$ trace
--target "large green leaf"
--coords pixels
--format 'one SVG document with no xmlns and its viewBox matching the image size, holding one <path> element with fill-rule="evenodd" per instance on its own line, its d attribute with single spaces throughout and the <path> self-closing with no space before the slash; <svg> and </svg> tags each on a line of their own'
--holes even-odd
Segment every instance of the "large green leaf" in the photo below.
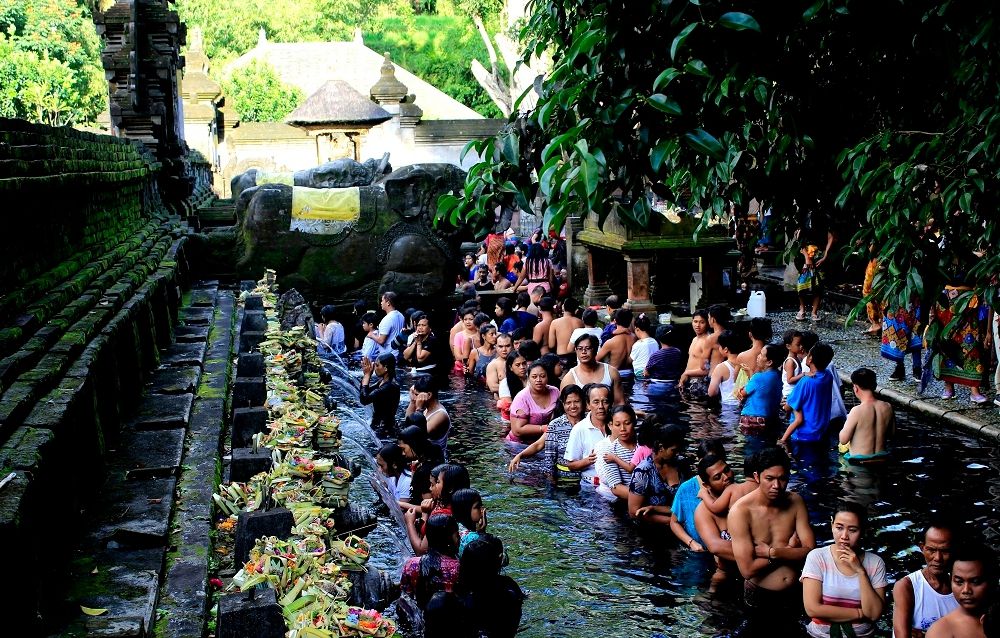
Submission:
<svg viewBox="0 0 1000 638">
<path fill-rule="evenodd" d="M 739 12 L 728 12 L 719 17 L 719 23 L 726 28 L 739 31 L 746 30 L 751 30 L 760 32 L 760 26 L 756 20 L 751 16 L 745 13 Z"/>
<path fill-rule="evenodd" d="M 660 111 L 674 116 L 678 116 L 682 113 L 680 105 L 674 100 L 662 94 L 657 93 L 652 95 L 648 99 L 648 103 L 655 108 Z"/>
<path fill-rule="evenodd" d="M 677 55 L 677 52 L 697 26 L 700 23 L 693 23 L 686 26 L 673 40 L 670 49 L 670 55 L 671 59 L 676 59 Z"/>
<path fill-rule="evenodd" d="M 722 145 L 719 140 L 705 130 L 699 128 L 684 134 L 684 140 L 693 148 L 701 154 L 706 155 L 718 160 L 723 159 L 724 151 Z"/>
</svg>

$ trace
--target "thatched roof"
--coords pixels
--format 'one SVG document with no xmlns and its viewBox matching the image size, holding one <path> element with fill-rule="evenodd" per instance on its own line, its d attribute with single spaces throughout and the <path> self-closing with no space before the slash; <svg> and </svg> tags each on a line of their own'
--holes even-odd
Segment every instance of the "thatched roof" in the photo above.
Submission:
<svg viewBox="0 0 1000 638">
<path fill-rule="evenodd" d="M 391 119 L 392 115 L 375 103 L 358 92 L 347 83 L 341 80 L 330 80 L 325 83 L 286 118 L 284 122 L 299 125 L 342 124 L 360 124 L 375 125 Z"/>
</svg>

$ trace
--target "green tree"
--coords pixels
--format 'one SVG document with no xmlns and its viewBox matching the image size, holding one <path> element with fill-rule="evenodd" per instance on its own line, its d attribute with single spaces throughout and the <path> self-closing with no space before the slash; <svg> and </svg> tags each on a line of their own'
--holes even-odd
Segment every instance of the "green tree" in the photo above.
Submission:
<svg viewBox="0 0 1000 638">
<path fill-rule="evenodd" d="M 742 205 L 752 196 L 767 200 L 790 228 L 802 212 L 840 208 L 837 215 L 842 237 L 877 246 L 890 274 L 876 284 L 880 298 L 925 294 L 922 273 L 943 273 L 952 263 L 971 268 L 983 288 L 1000 270 L 999 256 L 972 262 L 971 248 L 996 245 L 995 197 L 998 168 L 993 135 L 1000 126 L 995 47 L 996 7 L 969 7 L 965 3 L 910 0 L 876 3 L 859 0 L 801 0 L 793 2 L 697 0 L 651 1 L 537 0 L 522 35 L 526 55 L 548 53 L 554 61 L 535 109 L 512 119 L 498 137 L 469 145 L 486 159 L 472 168 L 463 194 L 441 198 L 438 213 L 452 222 L 486 223 L 497 205 L 527 207 L 539 197 L 545 225 L 560 227 L 568 214 L 593 211 L 603 220 L 613 211 L 627 223 L 643 227 L 651 223 L 650 193 L 688 211 L 704 210 L 702 224 L 723 215 L 729 201 Z M 942 253 L 924 258 L 917 229 L 934 211 L 950 240 Z"/>
<path fill-rule="evenodd" d="M 302 91 L 297 88 L 283 84 L 274 69 L 266 62 L 255 60 L 248 65 L 234 72 L 225 85 L 225 92 L 242 120 L 253 122 L 270 122 L 281 121 L 299 105 L 303 99 Z"/>
<path fill-rule="evenodd" d="M 0 59 L 0 114 L 56 125 L 93 121 L 107 105 L 107 86 L 100 63 L 101 43 L 95 32 L 88 9 L 75 2 L 61 2 L 57 0 L 9 0 L 0 6 L 0 35 Z"/>
</svg>

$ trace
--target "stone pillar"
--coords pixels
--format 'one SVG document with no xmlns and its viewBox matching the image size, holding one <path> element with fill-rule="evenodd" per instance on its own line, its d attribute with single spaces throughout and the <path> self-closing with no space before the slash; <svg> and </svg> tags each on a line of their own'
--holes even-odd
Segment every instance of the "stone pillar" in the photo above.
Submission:
<svg viewBox="0 0 1000 638">
<path fill-rule="evenodd" d="M 651 256 L 623 254 L 623 258 L 626 262 L 628 293 L 627 300 L 633 312 L 655 312 L 655 307 L 650 298 L 650 270 Z"/>
<path fill-rule="evenodd" d="M 565 226 L 568 280 L 572 294 L 578 297 L 584 282 L 587 278 L 586 274 L 587 270 L 588 252 L 585 246 L 577 241 L 576 234 L 583 229 L 583 219 L 578 215 L 571 215 L 566 218 Z"/>
<path fill-rule="evenodd" d="M 594 248 L 587 246 L 587 263 L 588 285 L 584 293 L 584 297 L 583 302 L 585 306 L 598 305 L 603 305 L 612 292 L 606 281 L 606 275 L 597 263 L 598 259 L 595 257 Z"/>
</svg>

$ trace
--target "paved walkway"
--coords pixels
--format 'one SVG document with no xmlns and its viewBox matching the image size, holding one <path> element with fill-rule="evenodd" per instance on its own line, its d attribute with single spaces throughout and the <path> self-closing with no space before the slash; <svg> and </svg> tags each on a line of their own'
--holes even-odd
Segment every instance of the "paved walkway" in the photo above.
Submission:
<svg viewBox="0 0 1000 638">
<path fill-rule="evenodd" d="M 796 321 L 794 312 L 778 312 L 767 315 L 772 319 L 776 339 L 786 330 L 793 327 L 802 330 L 815 329 L 835 350 L 834 363 L 843 381 L 849 383 L 850 373 L 859 367 L 866 366 L 876 371 L 879 385 L 876 393 L 883 399 L 932 420 L 946 423 L 951 426 L 989 441 L 1000 441 L 1000 410 L 993 403 L 992 374 L 980 390 L 991 398 L 991 402 L 981 405 L 970 403 L 968 387 L 956 386 L 956 398 L 951 400 L 940 399 L 944 384 L 934 379 L 922 395 L 918 393 L 918 384 L 909 380 L 897 382 L 887 380 L 894 366 L 879 355 L 879 341 L 861 334 L 868 324 L 866 319 L 858 320 L 848 328 L 844 327 L 844 316 L 826 315 L 820 322 Z M 906 363 L 907 374 L 911 371 L 909 357 Z"/>
</svg>

